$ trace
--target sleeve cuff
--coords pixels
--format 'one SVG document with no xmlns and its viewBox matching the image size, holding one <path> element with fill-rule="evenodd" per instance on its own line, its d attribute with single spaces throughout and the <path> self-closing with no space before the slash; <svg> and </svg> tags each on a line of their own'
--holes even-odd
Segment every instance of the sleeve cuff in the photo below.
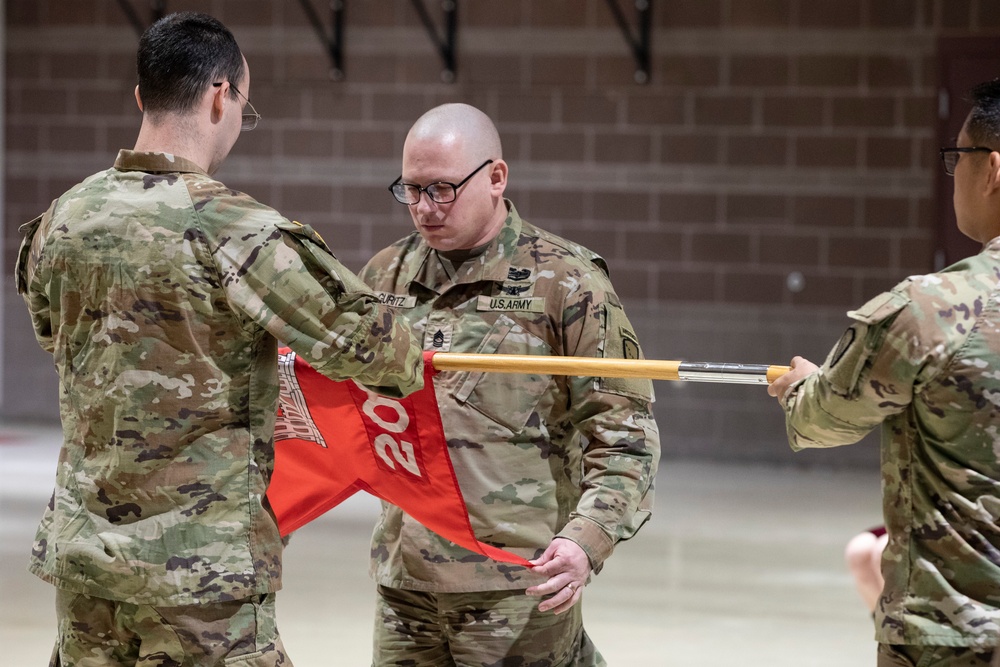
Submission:
<svg viewBox="0 0 1000 667">
<path fill-rule="evenodd" d="M 555 537 L 568 539 L 579 545 L 589 557 L 592 569 L 596 572 L 600 570 L 604 562 L 611 554 L 614 548 L 614 542 L 594 521 L 581 517 L 574 517 Z"/>
</svg>

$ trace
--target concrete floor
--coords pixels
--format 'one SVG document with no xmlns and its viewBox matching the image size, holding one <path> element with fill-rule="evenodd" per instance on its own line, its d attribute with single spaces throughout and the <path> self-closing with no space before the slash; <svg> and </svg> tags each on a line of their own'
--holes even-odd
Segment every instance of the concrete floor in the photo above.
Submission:
<svg viewBox="0 0 1000 667">
<path fill-rule="evenodd" d="M 612 667 L 855 667 L 875 664 L 872 622 L 864 610 L 841 559 L 844 545 L 853 534 L 880 521 L 878 475 L 874 472 L 823 472 L 776 468 L 664 462 L 658 484 L 657 505 L 653 520 L 630 542 L 621 544 L 584 595 L 586 628 Z M 278 623 L 291 659 L 299 667 L 369 664 L 374 587 L 367 577 L 367 540 L 377 512 L 377 501 L 360 494 L 298 532 L 286 552 L 285 587 L 278 597 Z M 53 588 L 28 574 L 25 568 L 35 526 L 50 493 L 59 437 L 55 429 L 0 428 L 0 663 L 14 667 L 46 665 L 54 637 Z"/>
</svg>

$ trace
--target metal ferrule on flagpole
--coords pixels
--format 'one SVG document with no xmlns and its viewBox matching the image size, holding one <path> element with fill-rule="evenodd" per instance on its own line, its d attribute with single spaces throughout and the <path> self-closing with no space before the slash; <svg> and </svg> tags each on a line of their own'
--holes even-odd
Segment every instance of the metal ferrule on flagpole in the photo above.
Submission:
<svg viewBox="0 0 1000 667">
<path fill-rule="evenodd" d="M 758 384 L 765 385 L 769 384 L 768 373 L 770 366 L 761 364 L 720 363 L 716 362 L 681 362 L 678 369 L 678 379 L 699 382 L 731 383 L 738 384 Z"/>
</svg>

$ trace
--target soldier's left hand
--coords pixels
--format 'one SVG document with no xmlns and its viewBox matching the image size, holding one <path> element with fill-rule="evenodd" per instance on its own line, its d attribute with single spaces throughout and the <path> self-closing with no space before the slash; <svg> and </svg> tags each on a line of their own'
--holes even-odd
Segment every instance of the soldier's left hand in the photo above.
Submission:
<svg viewBox="0 0 1000 667">
<path fill-rule="evenodd" d="M 779 401 L 784 401 L 787 393 L 792 385 L 807 376 L 819 370 L 819 367 L 802 357 L 796 356 L 791 360 L 790 367 L 790 371 L 779 377 L 775 381 L 769 385 L 767 391 L 770 396 L 778 398 Z"/>
<path fill-rule="evenodd" d="M 540 557 L 529 562 L 533 565 L 532 572 L 550 577 L 545 583 L 528 588 L 525 593 L 532 596 L 550 596 L 539 603 L 538 610 L 544 612 L 552 610 L 557 614 L 567 611 L 581 598 L 583 588 L 591 571 L 590 559 L 580 546 L 571 540 L 563 538 L 555 538 Z"/>
</svg>

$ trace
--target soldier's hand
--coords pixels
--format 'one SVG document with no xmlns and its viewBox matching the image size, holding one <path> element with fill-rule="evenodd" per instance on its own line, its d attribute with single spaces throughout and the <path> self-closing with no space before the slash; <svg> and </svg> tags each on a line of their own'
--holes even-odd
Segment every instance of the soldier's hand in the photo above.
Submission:
<svg viewBox="0 0 1000 667">
<path fill-rule="evenodd" d="M 541 574 L 550 577 L 545 583 L 528 588 L 525 593 L 532 596 L 551 596 L 539 602 L 538 610 L 544 612 L 552 610 L 557 614 L 567 611 L 581 598 L 583 588 L 591 571 L 590 559 L 580 546 L 571 540 L 563 538 L 554 538 L 540 558 L 530 561 L 533 573 Z"/>
<path fill-rule="evenodd" d="M 779 377 L 769 385 L 767 390 L 769 395 L 773 397 L 777 397 L 779 401 L 784 401 L 786 395 L 791 385 L 803 378 L 819 370 L 819 367 L 802 357 L 796 356 L 790 362 L 790 371 Z"/>
</svg>

